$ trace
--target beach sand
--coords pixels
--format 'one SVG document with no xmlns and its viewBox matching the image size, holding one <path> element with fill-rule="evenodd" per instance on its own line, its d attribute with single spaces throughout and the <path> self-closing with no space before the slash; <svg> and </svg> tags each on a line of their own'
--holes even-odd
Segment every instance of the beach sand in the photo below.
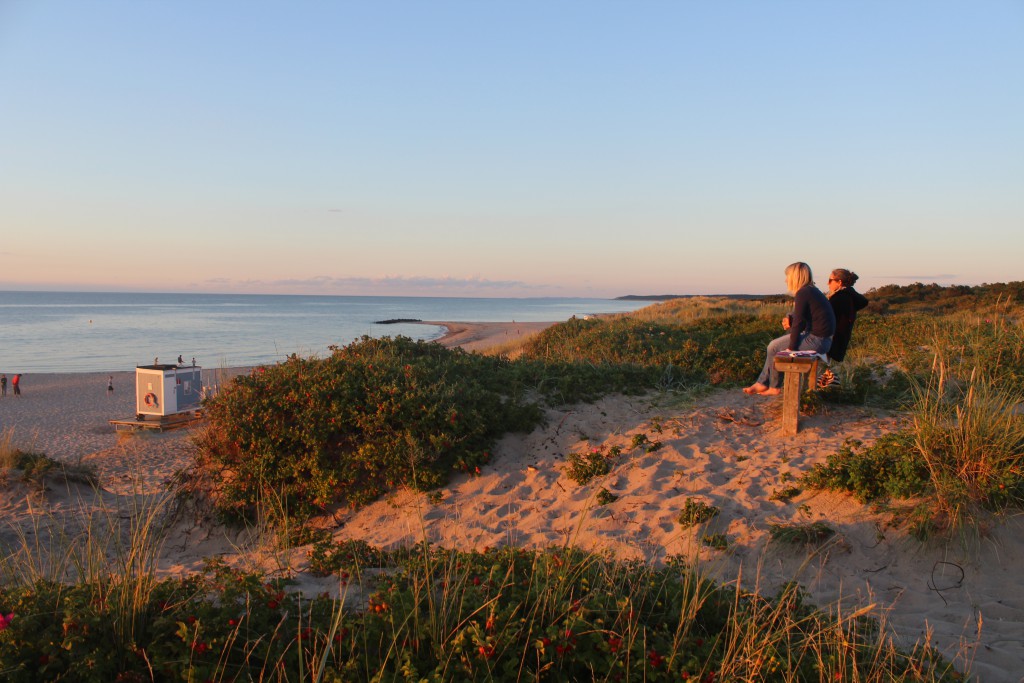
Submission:
<svg viewBox="0 0 1024 683">
<path fill-rule="evenodd" d="M 553 325 L 555 322 L 517 322 L 507 323 L 495 322 L 473 323 L 441 322 L 427 322 L 423 323 L 447 328 L 447 333 L 436 341 L 447 348 L 460 347 L 468 351 L 481 351 L 488 348 L 517 341 L 525 337 L 536 334 Z"/>
<path fill-rule="evenodd" d="M 926 638 L 948 658 L 965 657 L 983 682 L 1021 681 L 1024 670 L 1024 597 L 1019 569 L 1024 561 L 1024 539 L 1019 518 L 1009 517 L 980 540 L 922 544 L 891 524 L 891 516 L 839 493 L 803 492 L 787 502 L 772 497 L 852 438 L 867 443 L 897 428 L 899 416 L 860 407 L 832 407 L 822 414 L 802 418 L 799 435 L 785 439 L 778 430 L 779 398 L 750 397 L 735 390 L 714 392 L 689 402 L 664 396 L 608 397 L 596 403 L 548 410 L 547 425 L 531 433 L 505 436 L 496 449 L 493 461 L 477 476 L 456 475 L 435 505 L 423 494 L 401 489 L 358 511 L 342 513 L 335 520 L 335 538 L 357 538 L 385 547 L 428 540 L 450 548 L 479 549 L 510 543 L 534 549 L 566 544 L 659 562 L 669 555 L 683 554 L 716 580 L 772 592 L 787 581 L 799 581 L 817 605 L 873 606 L 906 645 Z M 106 396 L 107 373 L 25 375 L 22 398 L 0 398 L 0 434 L 8 429 L 14 446 L 37 450 L 65 462 L 96 467 L 102 489 L 71 486 L 40 495 L 9 477 L 0 481 L 0 542 L 13 543 L 45 514 L 72 527 L 99 506 L 130 510 L 141 498 L 159 496 L 167 481 L 193 461 L 190 428 L 161 433 L 116 434 L 106 420 L 133 414 L 132 372 L 117 372 L 114 396 Z M 253 534 L 218 528 L 198 512 L 177 522 L 158 565 L 166 576 L 199 569 L 204 557 L 218 556 L 237 565 L 298 571 L 299 586 L 318 592 L 329 586 L 303 573 L 305 552 L 281 553 Z M 610 475 L 581 487 L 564 474 L 570 452 L 618 445 L 623 451 Z M 449 327 L 445 344 L 491 345 L 548 325 L 435 323 Z M 819 548 L 786 545 L 770 540 L 770 525 L 824 521 L 839 533 Z M 703 529 L 681 529 L 676 518 L 689 497 L 720 507 L 721 513 Z M 723 552 L 700 544 L 703 531 L 725 533 L 730 546 Z M 620 498 L 604 506 L 596 505 L 593 494 L 603 487 Z M 653 451 L 631 445 L 640 436 L 662 445 Z M 220 371 L 225 378 L 242 370 Z"/>
</svg>

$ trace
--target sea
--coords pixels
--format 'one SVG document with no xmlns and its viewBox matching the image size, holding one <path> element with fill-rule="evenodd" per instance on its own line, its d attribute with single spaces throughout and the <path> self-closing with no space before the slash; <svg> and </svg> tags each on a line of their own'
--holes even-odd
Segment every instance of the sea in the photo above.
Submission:
<svg viewBox="0 0 1024 683">
<path fill-rule="evenodd" d="M 277 363 L 294 353 L 303 357 L 328 355 L 330 345 L 343 346 L 363 337 L 405 336 L 420 340 L 434 340 L 444 335 L 445 327 L 412 323 L 378 324 L 382 321 L 401 319 L 454 322 L 560 322 L 576 316 L 634 311 L 652 302 L 631 300 L 575 298 L 476 298 L 140 293 L 31 292 L 0 292 L 0 373 L 107 372 L 133 370 L 137 365 L 183 362 L 209 368 L 245 367 Z"/>
</svg>

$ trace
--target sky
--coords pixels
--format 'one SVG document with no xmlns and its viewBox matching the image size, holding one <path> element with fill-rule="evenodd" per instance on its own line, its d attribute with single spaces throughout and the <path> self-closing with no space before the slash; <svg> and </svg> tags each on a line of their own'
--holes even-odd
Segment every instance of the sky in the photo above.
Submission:
<svg viewBox="0 0 1024 683">
<path fill-rule="evenodd" d="M 0 289 L 514 297 L 783 292 L 785 265 L 806 260 L 822 289 L 832 267 L 859 273 L 858 290 L 893 283 L 977 284 L 1024 280 L 1024 2 L 730 0 L 719 2 L 636 0 L 351 1 L 301 0 L 0 0 Z"/>
</svg>

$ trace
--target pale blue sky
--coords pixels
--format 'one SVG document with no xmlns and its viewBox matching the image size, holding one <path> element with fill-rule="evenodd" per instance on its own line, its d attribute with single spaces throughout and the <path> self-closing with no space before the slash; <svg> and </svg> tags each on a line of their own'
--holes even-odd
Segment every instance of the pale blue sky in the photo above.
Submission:
<svg viewBox="0 0 1024 683">
<path fill-rule="evenodd" d="M 431 2 L 0 0 L 0 289 L 45 289 L 503 296 L 614 296 L 630 293 L 751 293 L 783 291 L 783 268 L 795 259 L 810 262 L 822 287 L 829 268 L 847 267 L 861 274 L 861 289 L 892 282 L 978 283 L 1024 279 L 1024 1 L 774 2 L 435 1 Z"/>
</svg>

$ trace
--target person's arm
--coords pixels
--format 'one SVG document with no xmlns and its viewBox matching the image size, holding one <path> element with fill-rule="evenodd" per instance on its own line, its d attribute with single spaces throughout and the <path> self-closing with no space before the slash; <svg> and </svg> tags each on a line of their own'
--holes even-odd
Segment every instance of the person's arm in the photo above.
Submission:
<svg viewBox="0 0 1024 683">
<path fill-rule="evenodd" d="M 858 311 L 869 306 L 869 301 L 861 293 L 857 292 L 851 288 L 849 288 L 853 305 L 854 311 Z"/>
</svg>

